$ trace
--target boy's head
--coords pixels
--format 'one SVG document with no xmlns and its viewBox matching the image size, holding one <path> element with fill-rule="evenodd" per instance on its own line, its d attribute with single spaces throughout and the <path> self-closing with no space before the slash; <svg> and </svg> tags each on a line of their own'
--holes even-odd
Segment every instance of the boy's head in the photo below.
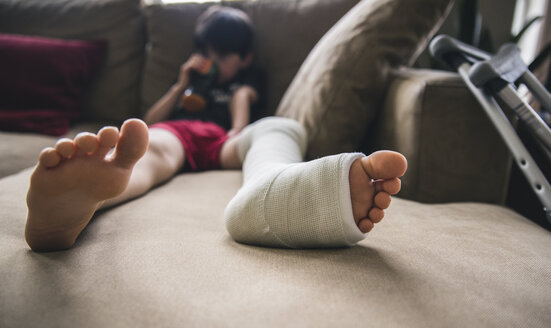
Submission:
<svg viewBox="0 0 551 328">
<path fill-rule="evenodd" d="M 196 48 L 205 56 L 214 60 L 218 65 L 220 70 L 221 80 L 231 80 L 240 69 L 249 66 L 252 61 L 253 53 L 253 42 L 254 34 L 252 24 L 249 18 L 243 11 L 229 7 L 214 5 L 216 6 L 212 6 L 199 16 L 195 29 L 194 40 Z"/>
<path fill-rule="evenodd" d="M 249 55 L 253 50 L 253 38 L 254 36 L 252 24 L 248 16 L 242 11 L 234 8 L 215 5 L 206 10 L 198 19 L 195 31 L 194 39 L 197 49 L 206 55 L 209 49 L 222 56 L 232 53 L 237 54 L 243 58 Z"/>
</svg>

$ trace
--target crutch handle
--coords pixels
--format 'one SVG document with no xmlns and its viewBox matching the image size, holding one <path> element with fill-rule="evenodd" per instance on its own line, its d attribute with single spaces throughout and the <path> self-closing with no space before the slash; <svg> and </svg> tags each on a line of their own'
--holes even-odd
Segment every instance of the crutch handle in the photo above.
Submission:
<svg viewBox="0 0 551 328">
<path fill-rule="evenodd" d="M 472 67 L 469 73 L 469 77 L 472 83 L 479 88 L 483 88 L 492 93 L 498 92 L 509 84 L 512 84 L 519 80 L 528 69 L 521 56 L 520 49 L 513 42 L 502 45 L 496 54 L 489 59 L 475 63 Z"/>
<path fill-rule="evenodd" d="M 492 57 L 488 53 L 459 41 L 447 35 L 437 35 L 431 42 L 429 46 L 429 50 L 432 56 L 442 61 L 455 70 L 457 70 L 461 64 L 468 62 L 472 64 L 478 61 L 490 59 Z"/>
</svg>

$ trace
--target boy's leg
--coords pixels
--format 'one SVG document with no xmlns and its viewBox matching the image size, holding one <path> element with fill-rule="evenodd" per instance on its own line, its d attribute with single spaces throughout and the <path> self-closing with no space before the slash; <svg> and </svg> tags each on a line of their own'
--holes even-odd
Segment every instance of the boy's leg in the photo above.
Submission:
<svg viewBox="0 0 551 328">
<path fill-rule="evenodd" d="M 393 152 L 378 152 L 366 157 L 362 154 L 342 154 L 300 164 L 307 144 L 305 130 L 296 122 L 281 118 L 268 118 L 251 125 L 238 136 L 236 151 L 243 163 L 244 185 L 226 208 L 226 226 L 233 238 L 241 242 L 274 247 L 320 247 L 351 246 L 363 238 L 384 215 L 383 210 L 389 206 L 391 194 L 397 193 L 401 187 L 399 177 L 405 173 L 407 162 L 401 154 Z"/>
<path fill-rule="evenodd" d="M 240 138 L 240 134 L 235 136 L 231 137 L 222 145 L 220 152 L 220 165 L 221 169 L 226 169 L 235 170 L 242 169 L 242 160 L 239 158 L 237 149 L 238 141 Z"/>
<path fill-rule="evenodd" d="M 164 129 L 152 128 L 149 131 L 149 146 L 143 157 L 138 160 L 133 169 L 131 177 L 125 190 L 118 196 L 105 200 L 100 207 L 102 209 L 110 207 L 142 195 L 157 185 L 168 180 L 181 170 L 185 162 L 185 152 L 179 139 L 172 133 Z"/>
<path fill-rule="evenodd" d="M 29 246 L 36 251 L 60 250 L 71 247 L 79 234 L 86 227 L 95 211 L 102 206 L 110 206 L 137 196 L 144 193 L 156 184 L 167 179 L 179 170 L 184 160 L 181 145 L 176 137 L 165 131 L 149 130 L 141 120 L 128 120 L 123 124 L 120 134 L 116 128 L 110 127 L 104 128 L 97 134 L 81 134 L 73 140 L 61 139 L 54 148 L 45 149 L 41 154 L 37 165 L 31 177 L 31 184 L 27 195 L 28 213 L 25 235 Z M 111 154 L 107 155 L 114 145 L 116 150 Z"/>
</svg>

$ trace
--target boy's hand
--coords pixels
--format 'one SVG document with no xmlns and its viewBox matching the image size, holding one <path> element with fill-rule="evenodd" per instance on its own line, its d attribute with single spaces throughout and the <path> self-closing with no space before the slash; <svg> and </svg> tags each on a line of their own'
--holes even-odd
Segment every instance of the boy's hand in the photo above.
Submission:
<svg viewBox="0 0 551 328">
<path fill-rule="evenodd" d="M 189 86 L 190 82 L 191 71 L 201 71 L 206 64 L 207 58 L 199 54 L 193 54 L 185 63 L 181 65 L 178 79 L 177 83 L 182 90 L 186 89 Z"/>
</svg>

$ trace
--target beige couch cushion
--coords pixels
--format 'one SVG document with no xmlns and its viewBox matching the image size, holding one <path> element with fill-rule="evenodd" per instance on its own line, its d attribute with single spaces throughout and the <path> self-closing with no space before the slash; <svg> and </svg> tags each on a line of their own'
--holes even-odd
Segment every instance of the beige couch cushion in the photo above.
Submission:
<svg viewBox="0 0 551 328">
<path fill-rule="evenodd" d="M 119 121 L 138 114 L 138 97 L 140 78 L 144 57 L 145 35 L 143 14 L 140 9 L 140 0 L 104 0 L 100 1 L 78 0 L 58 0 L 54 1 L 34 0 L 16 1 L 0 0 L 0 33 L 26 34 L 69 39 L 107 40 L 109 44 L 106 62 L 91 90 L 83 114 L 87 119 L 98 120 L 112 120 Z"/>
<path fill-rule="evenodd" d="M 40 135 L 32 133 L 22 133 L 0 132 L 0 155 L 0 178 L 16 173 L 24 169 L 32 166 L 36 164 L 40 151 L 45 148 L 53 146 L 58 138 L 54 137 Z"/>
<path fill-rule="evenodd" d="M 335 153 L 357 150 L 374 115 L 380 110 L 389 68 L 401 65 L 410 65 L 425 47 L 429 39 L 438 28 L 450 9 L 452 0 L 378 0 L 360 2 L 325 35 L 306 59 L 278 107 L 277 115 L 293 118 L 305 125 L 309 135 L 308 157 L 312 158 Z"/>
<path fill-rule="evenodd" d="M 326 250 L 285 250 L 245 246 L 232 241 L 224 228 L 223 215 L 224 206 L 240 186 L 241 173 L 237 171 L 219 171 L 181 175 L 143 197 L 97 215 L 72 250 L 47 254 L 32 253 L 24 243 L 25 199 L 29 171 L 0 180 L 0 282 L 0 327 L 115 327 L 421 327 L 546 327 L 550 321 L 551 287 L 551 234 L 513 212 L 498 206 L 469 203 L 441 205 L 427 205 L 395 198 L 385 218 L 363 242 L 353 248 Z"/>
<path fill-rule="evenodd" d="M 426 202 L 472 201 L 501 204 L 505 203 L 512 160 L 509 152 L 502 139 L 486 114 L 458 74 L 449 72 L 415 69 L 400 69 L 392 73 L 392 82 L 387 90 L 385 104 L 376 126 L 378 148 L 395 150 L 404 154 L 408 160 L 408 171 L 402 180 L 401 197 Z"/>
<path fill-rule="evenodd" d="M 37 162 L 39 153 L 46 147 L 53 147 L 59 138 L 32 133 L 24 133 L 0 132 L 0 178 L 19 172 L 24 169 L 34 166 Z M 63 137 L 72 138 L 81 132 L 90 132 L 95 133 L 106 124 L 94 123 L 88 123 L 84 124 L 78 124 L 72 127 Z"/>
<path fill-rule="evenodd" d="M 279 101 L 304 59 L 316 43 L 332 25 L 352 7 L 359 0 L 309 0 L 305 1 L 291 0 L 268 0 L 266 1 L 245 1 L 227 2 L 227 4 L 243 9 L 251 18 L 256 33 L 255 40 L 256 65 L 266 72 L 267 80 L 267 104 L 266 113 L 273 114 Z M 184 3 L 168 5 L 152 5 L 145 8 L 148 22 L 149 50 L 143 79 L 142 98 L 142 111 L 145 112 L 155 101 L 159 99 L 176 80 L 180 65 L 187 59 L 194 50 L 193 41 L 193 31 L 197 17 L 211 4 Z"/>
</svg>

